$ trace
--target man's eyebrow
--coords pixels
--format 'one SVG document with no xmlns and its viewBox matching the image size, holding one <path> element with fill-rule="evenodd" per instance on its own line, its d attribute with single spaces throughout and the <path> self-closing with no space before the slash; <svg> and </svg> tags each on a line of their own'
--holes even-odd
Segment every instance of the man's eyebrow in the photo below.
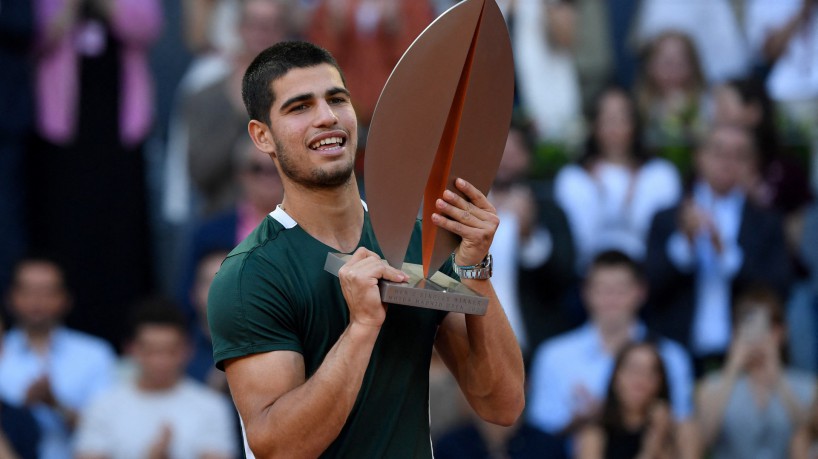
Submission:
<svg viewBox="0 0 818 459">
<path fill-rule="evenodd" d="M 295 103 L 307 101 L 314 98 L 314 95 L 311 93 L 300 94 L 295 96 L 288 99 L 282 104 L 280 109 L 283 110 Z"/>
<path fill-rule="evenodd" d="M 338 93 L 343 94 L 347 96 L 347 97 L 351 97 L 351 95 L 349 91 L 345 88 L 341 87 L 335 87 L 328 89 L 326 92 L 326 96 L 330 96 L 340 94 Z"/>
</svg>

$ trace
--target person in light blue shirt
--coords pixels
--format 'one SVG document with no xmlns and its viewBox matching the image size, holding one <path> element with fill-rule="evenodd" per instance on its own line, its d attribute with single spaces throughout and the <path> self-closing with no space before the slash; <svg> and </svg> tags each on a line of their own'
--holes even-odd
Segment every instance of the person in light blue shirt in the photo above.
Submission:
<svg viewBox="0 0 818 459">
<path fill-rule="evenodd" d="M 17 264 L 9 296 L 10 308 L 17 324 L 3 338 L 3 354 L 0 360 L 0 398 L 17 405 L 24 405 L 30 408 L 41 429 L 41 438 L 38 457 L 42 459 L 62 459 L 71 457 L 71 434 L 79 412 L 91 398 L 113 381 L 116 356 L 111 346 L 101 339 L 64 327 L 61 321 L 71 305 L 71 298 L 66 286 L 61 268 L 52 260 L 28 257 Z"/>
<path fill-rule="evenodd" d="M 583 288 L 583 298 L 590 316 L 590 321 L 576 329 L 555 337 L 541 344 L 534 355 L 530 377 L 527 417 L 534 426 L 553 434 L 571 434 L 578 427 L 598 414 L 611 376 L 615 356 L 628 342 L 648 340 L 655 341 L 668 374 L 672 412 L 680 428 L 680 436 L 695 436 L 692 421 L 692 389 L 693 383 L 690 357 L 678 343 L 654 335 L 638 320 L 637 313 L 646 296 L 646 289 L 642 272 L 637 264 L 625 254 L 617 251 L 607 251 L 599 254 L 591 264 Z"/>
</svg>

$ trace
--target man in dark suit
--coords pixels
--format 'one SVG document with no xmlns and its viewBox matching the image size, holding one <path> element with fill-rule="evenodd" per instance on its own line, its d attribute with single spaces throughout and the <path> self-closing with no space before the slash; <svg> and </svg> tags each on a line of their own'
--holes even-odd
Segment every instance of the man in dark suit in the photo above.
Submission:
<svg viewBox="0 0 818 459">
<path fill-rule="evenodd" d="M 719 363 L 729 344 L 731 327 L 730 312 L 733 294 L 749 285 L 761 283 L 772 286 L 786 299 L 791 271 L 780 220 L 777 215 L 754 205 L 748 200 L 742 184 L 757 162 L 758 153 L 751 134 L 741 127 L 730 125 L 715 125 L 695 154 L 696 179 L 689 194 L 676 206 L 656 215 L 649 236 L 646 266 L 651 290 L 647 321 L 658 332 L 687 345 L 694 357 L 698 374 Z"/>
</svg>

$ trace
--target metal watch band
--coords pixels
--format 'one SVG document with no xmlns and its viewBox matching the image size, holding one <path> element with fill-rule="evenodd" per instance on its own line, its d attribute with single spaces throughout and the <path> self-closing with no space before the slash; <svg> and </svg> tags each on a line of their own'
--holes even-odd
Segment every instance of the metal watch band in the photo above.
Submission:
<svg viewBox="0 0 818 459">
<path fill-rule="evenodd" d="M 452 259 L 452 264 L 454 272 L 462 279 L 470 279 L 483 280 L 491 278 L 492 274 L 492 257 L 490 253 L 478 264 L 467 266 L 463 266 L 456 264 L 453 253 L 451 257 Z"/>
</svg>

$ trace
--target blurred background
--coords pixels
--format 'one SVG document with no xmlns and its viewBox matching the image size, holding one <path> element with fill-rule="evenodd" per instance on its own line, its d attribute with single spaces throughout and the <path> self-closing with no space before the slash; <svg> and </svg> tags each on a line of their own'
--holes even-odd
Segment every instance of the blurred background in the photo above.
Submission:
<svg viewBox="0 0 818 459">
<path fill-rule="evenodd" d="M 501 429 L 473 419 L 442 362 L 434 358 L 430 372 L 431 424 L 436 457 L 479 458 L 568 457 L 818 458 L 818 408 L 815 377 L 818 370 L 818 92 L 818 0 L 497 0 L 509 26 L 515 65 L 515 112 L 497 179 L 489 196 L 503 221 L 491 249 L 497 266 L 493 281 L 521 344 L 528 369 L 527 410 L 516 426 Z M 214 369 L 205 317 L 207 289 L 222 259 L 281 201 L 282 189 L 274 163 L 249 142 L 240 90 L 242 73 L 259 52 L 280 40 L 304 39 L 329 49 L 344 71 L 360 122 L 359 180 L 367 130 L 380 91 L 403 52 L 426 26 L 456 2 L 449 0 L 0 0 L 0 294 L 5 334 L 0 351 L 0 457 L 242 457 L 241 437 L 223 373 Z"/>
</svg>

